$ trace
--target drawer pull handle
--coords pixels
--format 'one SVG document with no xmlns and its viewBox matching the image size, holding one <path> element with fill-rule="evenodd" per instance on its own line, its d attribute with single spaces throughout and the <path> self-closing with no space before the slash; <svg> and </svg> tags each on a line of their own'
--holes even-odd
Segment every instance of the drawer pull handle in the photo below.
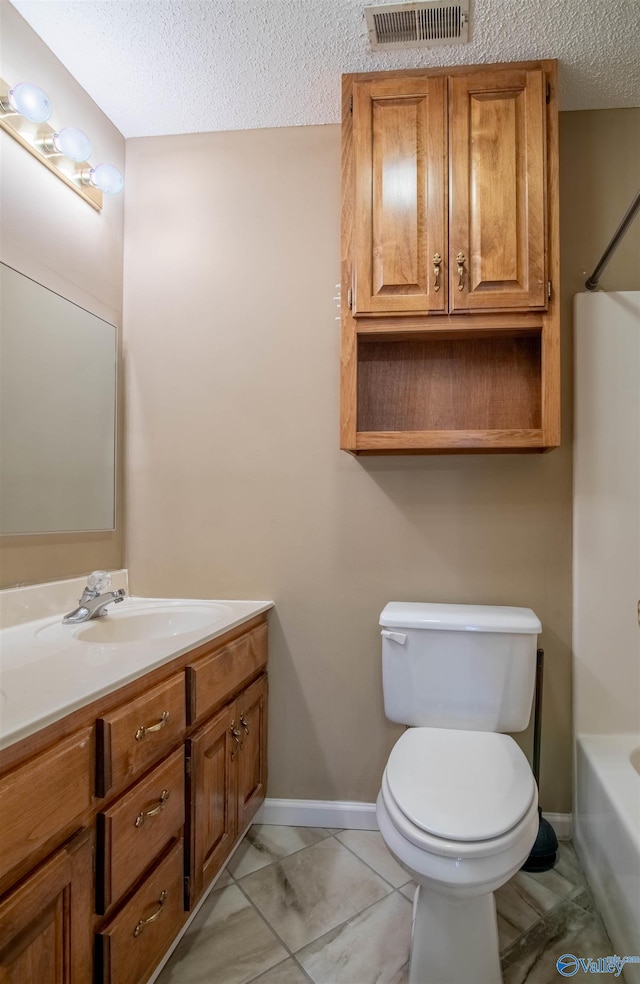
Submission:
<svg viewBox="0 0 640 984">
<path fill-rule="evenodd" d="M 235 750 L 231 753 L 231 759 L 234 760 L 237 754 L 243 747 L 242 736 L 242 732 L 235 728 L 235 721 L 232 721 L 230 728 L 230 732 L 232 737 L 236 744 Z"/>
<path fill-rule="evenodd" d="M 140 812 L 135 821 L 135 827 L 138 828 L 142 827 L 146 820 L 146 819 L 154 817 L 158 815 L 163 811 L 170 796 L 170 791 L 167 789 L 163 789 L 160 797 L 158 806 L 150 810 Z"/>
<path fill-rule="evenodd" d="M 148 734 L 160 731 L 162 729 L 166 726 L 170 716 L 169 711 L 164 711 L 160 719 L 156 724 L 148 726 L 140 726 L 135 733 L 135 741 L 143 741 Z"/>
<path fill-rule="evenodd" d="M 245 735 L 248 736 L 250 732 L 249 728 L 246 722 L 244 713 L 240 713 L 240 723 L 245 732 Z"/>
<path fill-rule="evenodd" d="M 156 921 L 161 914 L 169 893 L 165 889 L 161 894 L 157 904 L 158 908 L 152 915 L 145 919 L 140 920 L 133 931 L 133 935 L 136 939 L 140 935 L 146 926 Z"/>
<path fill-rule="evenodd" d="M 442 258 L 440 254 L 436 252 L 433 258 L 434 287 L 434 292 L 439 292 L 440 288 L 440 267 L 442 262 Z"/>
<path fill-rule="evenodd" d="M 464 267 L 465 261 L 465 255 L 463 252 L 459 252 L 456 259 L 457 261 L 458 285 L 458 290 L 462 291 L 464 287 L 464 279 L 465 271 Z"/>
</svg>

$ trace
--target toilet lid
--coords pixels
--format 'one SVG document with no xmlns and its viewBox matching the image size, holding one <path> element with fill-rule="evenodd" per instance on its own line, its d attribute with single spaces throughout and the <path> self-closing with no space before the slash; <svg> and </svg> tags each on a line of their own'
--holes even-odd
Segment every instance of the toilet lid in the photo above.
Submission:
<svg viewBox="0 0 640 984">
<path fill-rule="evenodd" d="M 427 728 L 409 728 L 392 749 L 386 768 L 388 787 L 399 809 L 416 826 L 434 836 L 463 841 L 479 841 L 497 837 L 509 830 L 522 818 L 531 804 L 535 789 L 533 776 L 525 756 L 512 738 L 502 734 Z"/>
</svg>

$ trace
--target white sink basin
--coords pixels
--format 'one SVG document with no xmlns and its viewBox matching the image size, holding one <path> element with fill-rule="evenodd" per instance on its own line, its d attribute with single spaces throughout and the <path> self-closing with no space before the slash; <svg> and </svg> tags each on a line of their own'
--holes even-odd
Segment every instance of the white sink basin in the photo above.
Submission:
<svg viewBox="0 0 640 984">
<path fill-rule="evenodd" d="M 168 639 L 197 632 L 207 634 L 214 632 L 217 627 L 229 620 L 232 613 L 230 606 L 211 602 L 195 603 L 165 602 L 157 605 L 139 604 L 125 600 L 117 606 L 110 606 L 107 615 L 74 625 L 50 624 L 39 631 L 38 635 L 48 641 L 59 641 L 62 636 L 87 644 L 118 645 Z"/>
<path fill-rule="evenodd" d="M 215 613 L 208 609 L 177 608 L 168 610 L 124 611 L 120 613 L 116 609 L 105 616 L 80 624 L 74 633 L 75 638 L 87 642 L 107 644 L 112 643 L 127 643 L 155 639 L 172 637 L 211 627 L 212 631 L 224 618 L 228 617 L 228 610 Z"/>
</svg>

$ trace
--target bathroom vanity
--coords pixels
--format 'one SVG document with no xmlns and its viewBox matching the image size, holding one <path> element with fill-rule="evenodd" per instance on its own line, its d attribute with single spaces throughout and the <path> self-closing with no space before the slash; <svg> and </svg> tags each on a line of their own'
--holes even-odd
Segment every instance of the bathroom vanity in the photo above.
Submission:
<svg viewBox="0 0 640 984">
<path fill-rule="evenodd" d="M 30 984 L 86 984 L 91 980 L 112 984 L 144 984 L 152 975 L 250 823 L 265 795 L 267 772 L 267 612 L 272 603 L 223 602 L 231 616 L 219 618 L 214 633 L 204 628 L 166 638 L 113 643 L 107 636 L 125 623 L 115 614 L 86 625 L 98 634 L 104 625 L 107 641 L 83 640 L 66 632 L 66 650 L 59 641 L 58 621 L 46 623 L 33 635 L 33 648 L 44 643 L 52 648 L 51 722 L 41 726 L 35 719 L 2 738 L 0 771 L 0 974 L 4 980 Z M 93 662 L 101 695 L 88 700 L 77 697 L 68 669 L 82 648 L 82 658 Z M 136 603 L 119 605 L 129 622 L 122 634 L 135 636 L 149 620 L 149 610 L 141 606 L 142 621 L 130 618 Z M 12 706 L 7 683 L 20 668 L 6 671 L 3 656 L 3 710 Z M 38 692 L 38 661 L 21 667 Z M 70 700 L 67 714 L 56 695 L 66 678 Z M 26 648 L 30 625 L 13 629 Z M 87 673 L 87 665 L 80 663 L 76 675 Z"/>
</svg>

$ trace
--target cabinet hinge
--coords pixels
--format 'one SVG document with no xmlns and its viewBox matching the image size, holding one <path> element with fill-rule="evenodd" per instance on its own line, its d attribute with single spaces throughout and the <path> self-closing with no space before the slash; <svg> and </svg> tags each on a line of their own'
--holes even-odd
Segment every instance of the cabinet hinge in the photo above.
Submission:
<svg viewBox="0 0 640 984">
<path fill-rule="evenodd" d="M 353 94 L 350 98 L 350 113 L 353 114 Z"/>
<path fill-rule="evenodd" d="M 551 85 L 548 81 L 546 84 L 546 101 L 547 105 L 550 101 L 551 97 Z"/>
<path fill-rule="evenodd" d="M 347 301 L 349 310 L 353 310 L 353 289 L 349 287 L 347 294 Z"/>
<path fill-rule="evenodd" d="M 184 893 L 184 899 L 185 907 L 189 909 L 191 900 L 190 897 L 190 876 L 184 876 L 184 885 L 183 889 Z"/>
<path fill-rule="evenodd" d="M 552 284 L 550 280 L 547 283 L 547 297 L 550 301 L 552 294 Z"/>
<path fill-rule="evenodd" d="M 192 757 L 188 756 L 185 759 L 185 772 L 187 777 L 191 777 L 191 758 Z"/>
</svg>

